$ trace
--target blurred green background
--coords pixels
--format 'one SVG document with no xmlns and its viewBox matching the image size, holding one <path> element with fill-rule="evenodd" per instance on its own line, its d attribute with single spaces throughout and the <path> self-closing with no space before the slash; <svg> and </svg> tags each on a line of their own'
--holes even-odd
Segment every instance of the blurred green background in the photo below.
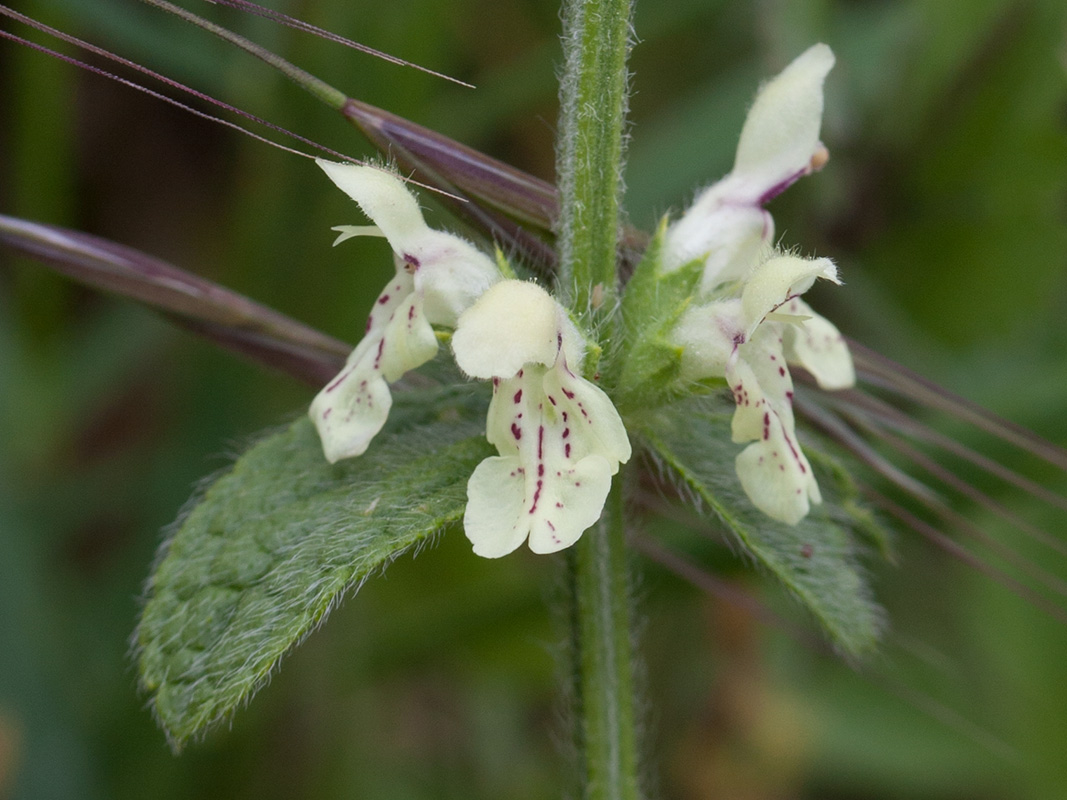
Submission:
<svg viewBox="0 0 1067 800">
<path fill-rule="evenodd" d="M 252 434 L 301 412 L 315 390 L 234 359 L 125 301 L 94 293 L 0 252 L 0 798 L 535 798 L 560 796 L 567 772 L 556 668 L 561 630 L 552 612 L 563 562 L 519 553 L 498 563 L 478 560 L 458 530 L 369 583 L 300 648 L 234 723 L 174 758 L 138 695 L 127 644 L 155 547 L 199 477 L 221 468 Z M 757 85 L 815 40 L 830 43 L 839 61 L 828 82 L 824 136 L 832 162 L 771 204 L 784 243 L 836 259 L 848 285 L 814 300 L 847 333 L 1061 445 L 1067 443 L 1067 11 L 1061 0 L 872 0 L 734 3 L 711 0 L 646 0 L 637 7 L 627 207 L 633 222 L 646 228 L 729 168 L 740 125 Z M 861 673 L 804 649 L 649 563 L 640 563 L 648 740 L 656 792 L 668 798 L 1063 798 L 1067 790 L 1067 628 L 904 532 L 895 567 L 872 566 L 872 579 L 892 621 L 885 652 Z M 393 267 L 381 243 L 354 242 L 332 251 L 330 225 L 360 222 L 356 209 L 308 163 L 21 47 L 0 40 L 0 212 L 79 228 L 165 257 L 351 342 L 361 333 L 367 307 Z M 271 5 L 372 46 L 471 81 L 478 90 L 463 89 L 228 10 L 188 0 L 187 5 L 245 33 L 348 92 L 551 179 L 559 54 L 557 7 L 532 0 L 305 0 Z M 17 8 L 351 155 L 364 153 L 362 141 L 341 120 L 251 58 L 129 0 L 22 0 Z M 1067 563 L 968 508 L 979 523 L 1067 580 Z M 1064 517 L 989 485 L 997 500 L 1064 537 Z M 713 554 L 713 571 L 757 592 L 763 583 L 724 551 Z M 1063 476 L 1034 466 L 1034 475 L 1063 492 Z"/>
</svg>

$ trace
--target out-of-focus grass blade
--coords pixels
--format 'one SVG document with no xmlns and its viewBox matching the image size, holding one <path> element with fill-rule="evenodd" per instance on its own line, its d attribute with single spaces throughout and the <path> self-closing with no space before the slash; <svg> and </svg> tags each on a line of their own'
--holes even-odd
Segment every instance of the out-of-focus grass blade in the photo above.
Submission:
<svg viewBox="0 0 1067 800">
<path fill-rule="evenodd" d="M 552 230 L 558 210 L 558 197 L 554 186 L 546 182 L 431 130 L 365 103 L 349 98 L 341 111 L 373 144 L 386 153 L 402 152 L 430 166 L 466 193 L 519 220 L 544 230 Z"/>
<path fill-rule="evenodd" d="M 354 99 L 308 72 L 249 40 L 166 0 L 141 0 L 147 4 L 168 12 L 219 37 L 268 64 L 325 104 L 339 112 L 388 157 L 396 160 L 402 170 L 411 171 L 414 179 L 444 192 L 443 201 L 455 211 L 497 239 L 504 246 L 518 250 L 538 265 L 553 270 L 555 261 L 554 249 L 540 235 L 552 235 L 558 211 L 558 193 L 553 185 L 429 129 L 373 106 Z M 647 234 L 627 227 L 622 236 L 624 261 L 637 263 L 632 253 L 642 251 L 647 243 Z"/>
<path fill-rule="evenodd" d="M 322 384 L 339 370 L 351 347 L 248 298 L 132 248 L 72 230 L 0 215 L 0 243 L 47 265 L 78 282 L 137 300 L 176 319 L 178 323 L 246 356 L 314 384 Z"/>
<path fill-rule="evenodd" d="M 386 154 L 397 159 L 402 167 L 420 171 L 418 178 L 439 186 L 443 177 L 447 185 L 438 187 L 451 194 L 457 189 L 514 218 L 546 230 L 551 230 L 558 204 L 553 186 L 441 135 L 384 111 L 352 99 L 320 79 L 246 38 L 165 0 L 141 0 L 147 4 L 172 14 L 217 36 L 268 64 L 328 106 L 340 112 L 361 130 L 368 139 Z M 500 235 L 508 229 L 504 226 L 490 225 L 491 232 Z M 530 243 L 521 240 L 507 242 L 525 250 Z M 480 217 L 477 222 L 483 225 L 488 221 Z"/>
<path fill-rule="evenodd" d="M 208 0 L 208 2 L 233 8 L 267 19 L 290 28 L 317 36 L 400 66 L 411 68 L 467 88 L 475 88 L 472 84 L 440 72 L 370 47 L 278 11 L 255 3 L 250 0 Z"/>
<path fill-rule="evenodd" d="M 1040 458 L 1061 469 L 1067 470 L 1067 451 L 1043 439 L 1027 429 L 1003 419 L 984 408 L 952 393 L 880 354 L 851 340 L 848 345 L 855 356 L 861 379 L 931 408 L 943 411 Z"/>
</svg>

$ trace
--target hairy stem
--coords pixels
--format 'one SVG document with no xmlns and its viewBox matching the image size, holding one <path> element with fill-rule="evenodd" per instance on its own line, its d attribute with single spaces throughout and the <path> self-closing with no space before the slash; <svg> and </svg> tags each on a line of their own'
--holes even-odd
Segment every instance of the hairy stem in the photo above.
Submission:
<svg viewBox="0 0 1067 800">
<path fill-rule="evenodd" d="M 594 320 L 613 307 L 613 296 L 616 291 L 616 259 L 627 87 L 626 59 L 630 40 L 630 0 L 571 0 L 566 3 L 564 41 L 566 60 L 561 86 L 560 136 L 557 168 L 561 200 L 561 214 L 559 219 L 560 287 L 574 309 L 582 314 L 591 309 Z"/>
<path fill-rule="evenodd" d="M 558 221 L 559 289 L 565 300 L 597 333 L 603 345 L 612 334 L 609 314 L 615 306 L 621 182 L 627 84 L 626 67 L 630 30 L 630 0 L 567 0 L 564 11 L 566 60 L 561 83 L 561 111 L 558 165 L 560 216 Z M 633 689 L 628 577 L 624 538 L 622 472 L 616 478 L 600 521 L 583 535 L 569 556 L 574 680 L 574 722 L 583 797 L 593 800 L 635 800 L 640 796 Z"/>
<path fill-rule="evenodd" d="M 575 740 L 578 748 L 583 794 L 589 800 L 635 800 L 639 798 L 638 759 L 631 646 L 629 578 L 625 545 L 622 482 L 620 473 L 613 486 L 601 520 L 578 541 L 570 557 L 572 596 Z"/>
</svg>

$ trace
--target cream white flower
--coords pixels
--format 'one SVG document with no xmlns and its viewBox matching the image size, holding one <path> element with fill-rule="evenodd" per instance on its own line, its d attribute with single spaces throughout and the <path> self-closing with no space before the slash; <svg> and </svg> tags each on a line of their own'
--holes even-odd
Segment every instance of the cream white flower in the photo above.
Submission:
<svg viewBox="0 0 1067 800">
<path fill-rule="evenodd" d="M 835 266 L 827 259 L 803 259 L 793 256 L 776 256 L 755 268 L 739 295 L 690 308 L 683 315 L 672 336 L 683 347 L 682 376 L 693 380 L 724 376 L 738 406 L 732 421 L 732 438 L 738 443 L 756 440 L 738 455 L 735 465 L 742 486 L 755 506 L 772 518 L 791 524 L 799 522 L 810 511 L 810 503 L 821 503 L 821 496 L 810 466 L 796 438 L 792 406 L 793 385 L 787 365 L 796 363 L 806 368 L 824 389 L 842 389 L 854 383 L 854 371 L 849 351 L 837 329 L 798 299 L 819 277 L 838 282 Z"/>
<path fill-rule="evenodd" d="M 439 346 L 432 325 L 454 327 L 461 313 L 501 277 L 492 260 L 468 242 L 456 236 L 427 227 L 416 200 L 399 177 L 381 168 L 316 160 L 333 182 L 354 200 L 375 225 L 362 227 L 342 226 L 335 244 L 357 235 L 384 235 L 394 252 L 396 274 L 377 299 L 367 321 L 365 335 L 348 359 L 345 367 L 315 398 L 308 413 L 318 430 L 326 457 L 331 462 L 362 454 L 385 423 L 392 401 L 388 384 L 433 358 Z"/>
<path fill-rule="evenodd" d="M 761 88 L 743 126 L 733 169 L 728 175 L 699 194 L 685 214 L 668 228 L 665 241 L 663 266 L 668 272 L 698 258 L 706 262 L 700 289 L 706 294 L 720 284 L 745 278 L 758 262 L 765 247 L 772 242 L 775 227 L 771 216 L 762 205 L 800 178 L 823 165 L 827 152 L 818 139 L 823 109 L 823 81 L 835 62 L 831 49 L 822 43 L 811 47 Z"/>
<path fill-rule="evenodd" d="M 608 396 L 577 373 L 584 353 L 584 340 L 561 306 L 546 291 L 529 282 L 506 280 L 492 287 L 461 316 L 452 341 L 456 362 L 469 376 L 493 380 L 493 394 L 488 413 L 486 436 L 501 455 L 483 460 L 468 481 L 468 502 L 464 518 L 464 529 L 478 555 L 496 558 L 510 553 L 528 539 L 531 551 L 548 554 L 570 546 L 600 517 L 613 476 L 632 453 L 624 425 Z"/>
</svg>

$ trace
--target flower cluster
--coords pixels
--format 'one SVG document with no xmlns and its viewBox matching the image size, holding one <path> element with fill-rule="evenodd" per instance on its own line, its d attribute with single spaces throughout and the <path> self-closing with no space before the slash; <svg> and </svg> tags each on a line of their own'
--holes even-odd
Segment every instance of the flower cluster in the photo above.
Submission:
<svg viewBox="0 0 1067 800">
<path fill-rule="evenodd" d="M 745 121 L 731 173 L 702 192 L 689 210 L 666 231 L 663 270 L 668 272 L 698 258 L 704 263 L 697 301 L 680 317 L 672 340 L 683 348 L 682 371 L 684 379 L 725 378 L 738 406 L 731 427 L 734 442 L 754 441 L 735 459 L 738 478 L 754 505 L 773 519 L 797 524 L 821 498 L 811 467 L 798 442 L 792 408 L 793 388 L 789 365 L 806 367 L 823 389 L 838 390 L 854 384 L 854 371 L 848 348 L 838 330 L 798 298 L 820 277 L 839 283 L 835 266 L 827 259 L 806 259 L 776 253 L 770 248 L 775 224 L 762 205 L 801 177 L 824 165 L 828 156 L 819 138 L 823 106 L 823 82 L 835 60 L 829 48 L 821 43 L 810 48 L 761 89 Z"/>
<path fill-rule="evenodd" d="M 385 236 L 393 250 L 397 272 L 373 306 L 363 339 L 348 359 L 345 368 L 316 396 L 309 411 L 330 462 L 362 454 L 385 423 L 392 402 L 388 384 L 431 359 L 439 349 L 433 326 L 455 329 L 452 341 L 457 363 L 469 376 L 493 381 L 494 394 L 488 412 L 487 437 L 501 455 L 484 460 L 470 478 L 464 527 L 476 553 L 488 557 L 506 556 L 528 539 L 533 552 L 550 553 L 571 545 L 600 516 L 613 476 L 632 453 L 620 416 L 605 393 L 579 375 L 586 342 L 565 311 L 547 292 L 532 283 L 505 279 L 490 258 L 459 237 L 428 228 L 415 199 L 400 178 L 382 168 L 319 162 L 329 177 L 363 209 L 376 226 L 339 228 L 338 242 L 363 234 Z"/>
<path fill-rule="evenodd" d="M 330 178 L 359 204 L 374 226 L 340 228 L 339 242 L 356 235 L 384 235 L 395 253 L 396 275 L 374 304 L 364 336 L 341 373 L 321 391 L 309 409 L 330 462 L 362 454 L 385 423 L 392 400 L 388 384 L 434 357 L 439 347 L 434 327 L 452 329 L 452 348 L 457 364 L 468 376 L 493 382 L 485 436 L 500 454 L 483 460 L 470 477 L 464 527 L 477 555 L 499 558 L 527 541 L 534 552 L 550 553 L 572 545 L 600 516 L 614 475 L 632 454 L 624 424 L 607 393 L 581 375 L 587 339 L 560 304 L 537 284 L 506 278 L 489 257 L 461 238 L 427 227 L 416 200 L 397 176 L 382 168 L 319 162 Z M 735 443 L 752 442 L 735 459 L 740 482 L 755 506 L 773 518 L 795 525 L 820 498 L 818 486 L 796 436 L 789 365 L 803 365 L 825 389 L 845 388 L 854 381 L 851 359 L 839 331 L 798 299 L 819 277 L 837 282 L 837 270 L 830 261 L 778 254 L 771 247 L 775 225 L 762 205 L 796 180 L 822 166 L 828 156 L 819 139 L 823 103 L 822 84 L 834 61 L 826 45 L 815 45 L 761 89 L 745 122 L 732 172 L 699 194 L 691 208 L 665 231 L 658 269 L 664 275 L 699 260 L 703 268 L 696 293 L 669 334 L 672 345 L 681 348 L 681 378 L 688 383 L 724 378 L 737 402 L 731 430 Z"/>
</svg>

